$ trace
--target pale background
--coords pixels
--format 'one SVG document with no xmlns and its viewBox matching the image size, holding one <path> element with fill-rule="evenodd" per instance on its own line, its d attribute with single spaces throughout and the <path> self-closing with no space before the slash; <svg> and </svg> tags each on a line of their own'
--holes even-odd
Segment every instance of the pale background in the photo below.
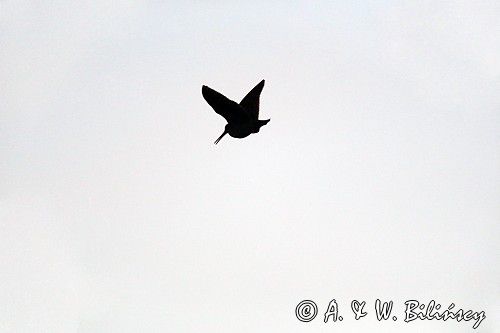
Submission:
<svg viewBox="0 0 500 333">
<path fill-rule="evenodd" d="M 99 1 L 0 1 L 0 332 L 376 332 L 472 332 L 472 322 L 402 322 L 405 299 L 435 300 L 446 307 L 452 302 L 467 310 L 485 310 L 487 317 L 477 332 L 499 332 L 500 312 L 500 1 L 407 2 L 391 1 L 296 2 L 162 1 L 113 2 Z M 272 120 L 260 133 L 241 140 L 225 137 L 216 147 L 213 143 L 225 125 L 200 96 L 203 83 L 239 101 L 260 79 L 267 79 L 261 100 L 261 116 Z M 309 298 L 315 300 L 323 313 L 330 299 L 337 298 L 344 322 L 323 324 L 321 314 L 309 324 L 299 322 L 293 313 L 297 302 Z M 378 323 L 373 316 L 374 299 L 393 300 L 398 322 Z M 368 317 L 356 323 L 348 307 L 352 299 L 367 300 Z"/>
</svg>

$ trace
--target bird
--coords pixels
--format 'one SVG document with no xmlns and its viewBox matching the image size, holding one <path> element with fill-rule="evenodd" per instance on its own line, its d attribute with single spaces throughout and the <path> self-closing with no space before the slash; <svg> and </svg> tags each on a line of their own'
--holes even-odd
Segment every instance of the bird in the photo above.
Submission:
<svg viewBox="0 0 500 333">
<path fill-rule="evenodd" d="M 223 132 L 214 143 L 216 144 L 227 134 L 235 138 L 244 138 L 254 133 L 258 133 L 261 127 L 268 123 L 271 119 L 259 120 L 259 99 L 266 80 L 262 80 L 238 103 L 234 102 L 215 90 L 205 85 L 202 86 L 202 94 L 207 103 L 212 107 L 215 112 L 224 117 L 227 123 Z"/>
</svg>

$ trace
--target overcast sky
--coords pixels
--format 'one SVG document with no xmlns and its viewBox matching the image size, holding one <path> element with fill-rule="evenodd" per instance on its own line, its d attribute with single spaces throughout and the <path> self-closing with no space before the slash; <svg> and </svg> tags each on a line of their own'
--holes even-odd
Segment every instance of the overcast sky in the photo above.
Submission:
<svg viewBox="0 0 500 333">
<path fill-rule="evenodd" d="M 500 20 L 499 1 L 404 1 L 318 1 L 249 1 L 134 1 L 0 1 L 0 332 L 273 332 L 472 332 L 472 322 L 403 322 L 404 300 L 436 301 L 487 313 L 477 332 L 500 331 Z M 257 134 L 241 140 L 227 136 L 214 146 L 226 123 L 200 96 L 203 83 L 238 101 L 261 79 L 267 79 L 261 98 L 261 118 L 272 120 Z M 315 299 L 321 313 L 312 323 L 301 323 L 294 317 L 295 306 L 303 299 Z M 374 299 L 393 300 L 398 322 L 376 322 L 373 311 Z M 321 314 L 333 297 L 339 304 L 343 322 L 323 324 Z M 350 310 L 351 299 L 367 300 L 368 317 L 356 322 Z"/>
</svg>

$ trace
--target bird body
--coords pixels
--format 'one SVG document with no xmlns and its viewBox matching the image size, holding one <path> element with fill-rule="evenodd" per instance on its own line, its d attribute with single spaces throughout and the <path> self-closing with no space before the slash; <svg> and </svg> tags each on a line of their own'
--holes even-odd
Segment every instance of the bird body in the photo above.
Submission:
<svg viewBox="0 0 500 333">
<path fill-rule="evenodd" d="M 202 86 L 202 94 L 204 98 L 214 111 L 225 118 L 227 122 L 223 133 L 215 142 L 216 145 L 226 133 L 235 138 L 244 138 L 253 133 L 259 132 L 260 128 L 269 122 L 271 119 L 263 120 L 258 120 L 259 110 L 259 101 L 261 92 L 264 86 L 265 81 L 263 80 L 258 84 L 244 97 L 239 104 L 227 98 L 223 95 L 212 89 L 206 86 Z"/>
</svg>

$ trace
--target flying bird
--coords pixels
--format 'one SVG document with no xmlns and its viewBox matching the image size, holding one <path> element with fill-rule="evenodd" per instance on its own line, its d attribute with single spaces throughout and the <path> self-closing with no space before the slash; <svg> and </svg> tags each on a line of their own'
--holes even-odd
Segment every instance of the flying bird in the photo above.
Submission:
<svg viewBox="0 0 500 333">
<path fill-rule="evenodd" d="M 224 135 L 228 134 L 235 138 L 243 138 L 248 136 L 253 133 L 258 133 L 261 127 L 267 124 L 271 119 L 259 120 L 259 101 L 260 95 L 264 86 L 265 80 L 263 80 L 258 84 L 243 98 L 239 104 L 227 98 L 220 93 L 204 85 L 202 87 L 202 94 L 204 98 L 214 111 L 226 119 L 227 123 L 223 132 L 220 136 L 214 143 L 216 144 L 221 140 Z"/>
</svg>

